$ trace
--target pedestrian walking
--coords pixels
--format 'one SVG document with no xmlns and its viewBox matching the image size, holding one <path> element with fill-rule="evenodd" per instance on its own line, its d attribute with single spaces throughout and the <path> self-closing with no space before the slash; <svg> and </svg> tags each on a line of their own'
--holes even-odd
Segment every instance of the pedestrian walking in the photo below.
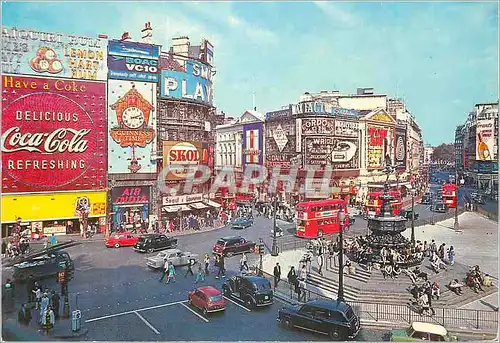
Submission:
<svg viewBox="0 0 500 343">
<path fill-rule="evenodd" d="M 35 282 L 35 286 L 33 291 L 32 289 L 32 291 L 34 295 L 35 304 L 35 308 L 38 310 L 40 309 L 40 305 L 42 296 L 42 289 L 39 283 L 37 282 Z"/>
<path fill-rule="evenodd" d="M 55 246 L 57 243 L 57 241 L 54 233 L 52 233 L 50 239 L 50 246 Z"/>
<path fill-rule="evenodd" d="M 28 304 L 23 304 L 20 309 L 18 313 L 18 320 L 20 324 L 25 326 L 29 326 L 30 323 L 32 318 L 30 309 L 29 308 L 27 305 Z"/>
<path fill-rule="evenodd" d="M 163 269 L 161 279 L 160 277 L 159 282 L 162 282 L 164 279 L 166 275 L 168 280 L 169 265 L 169 262 L 167 261 L 165 261 Z"/>
<path fill-rule="evenodd" d="M 185 279 L 188 275 L 189 274 L 194 275 L 192 268 L 195 265 L 196 261 L 195 259 L 191 258 L 190 258 L 187 266 L 187 270 L 185 274 Z"/>
<path fill-rule="evenodd" d="M 432 257 L 432 254 L 437 253 L 437 248 L 434 238 L 431 242 L 430 247 L 430 254 Z"/>
<path fill-rule="evenodd" d="M 278 262 L 276 264 L 273 271 L 274 279 L 274 285 L 275 289 L 277 287 L 281 277 L 281 267 Z"/>
<path fill-rule="evenodd" d="M 169 283 L 172 278 L 174 283 L 176 280 L 176 275 L 175 266 L 171 263 L 169 263 L 168 269 L 167 282 L 166 280 L 167 285 Z"/>
<path fill-rule="evenodd" d="M 205 264 L 205 275 L 207 276 L 209 275 L 209 271 L 210 257 L 208 254 L 205 254 L 204 262 Z"/>
<path fill-rule="evenodd" d="M 44 314 L 47 310 L 50 304 L 50 299 L 47 292 L 44 292 L 41 298 L 40 307 L 40 317 L 42 318 Z"/>
<path fill-rule="evenodd" d="M 215 278 L 218 278 L 220 267 L 220 255 L 216 254 L 215 256 L 214 254 L 214 274 L 216 274 Z"/>
<path fill-rule="evenodd" d="M 205 274 L 200 264 L 198 267 L 198 271 L 196 276 L 195 283 L 196 285 L 199 282 L 204 282 L 205 280 Z"/>
<path fill-rule="evenodd" d="M 322 271 L 324 261 L 323 256 L 322 254 L 319 254 L 317 258 L 318 268 L 318 273 L 322 276 L 323 276 L 323 272 Z"/>
<path fill-rule="evenodd" d="M 55 316 L 53 311 L 51 307 L 50 306 L 43 312 L 41 320 L 42 328 L 46 335 L 48 335 L 49 331 L 54 327 L 55 320 Z"/>
<path fill-rule="evenodd" d="M 448 257 L 450 265 L 452 266 L 454 265 L 455 255 L 455 250 L 453 246 L 450 246 L 449 250 L 448 251 Z"/>
<path fill-rule="evenodd" d="M 220 277 L 225 278 L 225 263 L 224 258 L 225 257 L 221 256 L 219 258 L 219 268 L 218 273 L 215 278 L 218 279 Z"/>
<path fill-rule="evenodd" d="M 444 261 L 445 259 L 445 243 L 442 243 L 439 248 L 438 251 L 438 255 L 440 259 Z"/>
<path fill-rule="evenodd" d="M 56 291 L 52 291 L 51 301 L 54 314 L 56 320 L 60 319 L 59 318 L 60 301 L 60 297 L 58 293 Z"/>
<path fill-rule="evenodd" d="M 247 258 L 245 253 L 243 253 L 241 258 L 240 261 L 240 271 L 243 271 L 244 268 L 247 271 L 249 271 L 249 267 L 247 263 Z"/>
</svg>

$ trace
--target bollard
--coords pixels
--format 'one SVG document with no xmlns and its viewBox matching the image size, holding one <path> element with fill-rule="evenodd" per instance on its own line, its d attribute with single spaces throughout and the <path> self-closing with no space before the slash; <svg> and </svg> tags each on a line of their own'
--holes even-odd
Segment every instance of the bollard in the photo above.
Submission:
<svg viewBox="0 0 500 343">
<path fill-rule="evenodd" d="M 72 331 L 74 332 L 78 332 L 81 328 L 81 312 L 80 310 L 76 310 L 72 312 L 72 319 L 71 323 Z"/>
</svg>

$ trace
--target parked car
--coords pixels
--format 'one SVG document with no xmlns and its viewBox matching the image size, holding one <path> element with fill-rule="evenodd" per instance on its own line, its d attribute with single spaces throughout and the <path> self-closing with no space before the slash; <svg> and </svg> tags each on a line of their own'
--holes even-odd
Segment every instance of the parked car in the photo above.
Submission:
<svg viewBox="0 0 500 343">
<path fill-rule="evenodd" d="M 432 201 L 432 195 L 427 193 L 423 195 L 421 199 L 421 204 L 430 205 Z"/>
<path fill-rule="evenodd" d="M 194 263 L 197 263 L 199 255 L 194 253 L 188 252 L 184 252 L 178 249 L 168 249 L 158 253 L 156 256 L 147 258 L 147 267 L 154 269 L 158 269 L 163 268 L 166 261 L 170 262 L 176 267 L 184 266 L 190 264 L 190 260 L 194 260 Z"/>
<path fill-rule="evenodd" d="M 358 334 L 360 330 L 360 322 L 359 318 L 354 312 L 350 305 L 344 302 L 331 300 L 313 300 L 304 304 L 294 305 L 288 305 L 279 310 L 277 320 L 282 324 L 288 327 L 294 327 L 302 329 L 327 335 L 332 339 L 337 340 L 345 340 L 355 338 Z"/>
<path fill-rule="evenodd" d="M 435 341 L 456 341 L 458 337 L 450 336 L 444 327 L 440 325 L 421 322 L 413 322 L 408 329 L 395 329 L 391 331 L 390 336 L 391 341 Z"/>
<path fill-rule="evenodd" d="M 253 224 L 253 219 L 250 217 L 238 217 L 233 221 L 232 226 L 233 229 L 244 229 L 252 226 Z"/>
<path fill-rule="evenodd" d="M 273 304 L 273 293 L 270 281 L 265 277 L 253 275 L 237 275 L 230 278 L 223 283 L 222 289 L 225 296 L 235 298 L 245 303 L 246 306 L 251 309 L 258 307 L 267 306 Z"/>
<path fill-rule="evenodd" d="M 436 212 L 442 213 L 446 213 L 447 211 L 447 206 L 441 201 L 436 201 L 431 207 L 431 211 Z"/>
<path fill-rule="evenodd" d="M 177 239 L 169 237 L 163 234 L 146 234 L 140 236 L 137 242 L 134 246 L 134 250 L 140 252 L 146 252 L 151 253 L 158 250 L 162 250 L 170 248 L 176 248 L 177 244 Z"/>
<path fill-rule="evenodd" d="M 221 311 L 225 311 L 226 306 L 225 301 L 220 291 L 214 287 L 210 286 L 202 286 L 188 293 L 188 300 L 189 304 L 201 310 L 205 316 L 209 313 L 217 312 Z"/>
<path fill-rule="evenodd" d="M 412 220 L 412 214 L 413 212 L 411 208 L 409 209 L 402 209 L 404 210 L 400 211 L 400 215 L 408 220 Z M 414 214 L 414 218 L 416 221 L 419 217 L 419 212 L 418 214 L 415 210 Z"/>
<path fill-rule="evenodd" d="M 125 232 L 121 233 L 116 233 L 108 237 L 105 242 L 106 247 L 113 247 L 117 248 L 125 246 L 134 246 L 137 242 L 139 240 L 139 236 L 138 235 L 131 232 Z"/>
<path fill-rule="evenodd" d="M 235 255 L 249 252 L 253 252 L 256 244 L 252 241 L 248 241 L 244 238 L 240 236 L 227 236 L 229 237 L 224 237 L 218 240 L 214 246 L 213 245 L 212 252 L 215 254 L 219 254 L 228 257 Z"/>
</svg>

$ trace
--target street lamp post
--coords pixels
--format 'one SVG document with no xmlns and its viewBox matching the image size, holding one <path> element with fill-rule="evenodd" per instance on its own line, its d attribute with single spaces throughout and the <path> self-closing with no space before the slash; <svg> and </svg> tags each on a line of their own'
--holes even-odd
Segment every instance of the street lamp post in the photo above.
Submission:
<svg viewBox="0 0 500 343">
<path fill-rule="evenodd" d="M 455 174 L 456 194 L 456 203 L 454 217 L 454 229 L 455 231 L 459 231 L 458 211 L 459 197 L 459 187 L 464 184 L 465 181 L 462 178 L 459 183 L 458 176 L 458 170 L 459 169 L 455 168 Z"/>
<path fill-rule="evenodd" d="M 411 242 L 414 247 L 415 241 L 415 224 L 414 226 L 415 216 L 414 201 L 416 193 L 416 190 L 412 188 L 410 192 L 411 192 L 412 205 L 412 209 L 411 228 Z"/>
<path fill-rule="evenodd" d="M 276 229 L 277 229 L 276 225 L 277 205 L 277 197 L 274 198 L 274 202 L 273 229 L 273 238 L 272 247 L 271 256 L 278 256 L 277 238 L 277 234 Z"/>
<path fill-rule="evenodd" d="M 344 269 L 344 264 L 343 257 L 344 253 L 343 236 L 344 223 L 345 217 L 345 213 L 343 209 L 340 209 L 338 213 L 339 225 L 340 225 L 339 236 L 340 243 L 339 244 L 339 274 L 338 293 L 337 300 L 340 301 L 344 301 L 344 291 L 343 287 Z"/>
</svg>

